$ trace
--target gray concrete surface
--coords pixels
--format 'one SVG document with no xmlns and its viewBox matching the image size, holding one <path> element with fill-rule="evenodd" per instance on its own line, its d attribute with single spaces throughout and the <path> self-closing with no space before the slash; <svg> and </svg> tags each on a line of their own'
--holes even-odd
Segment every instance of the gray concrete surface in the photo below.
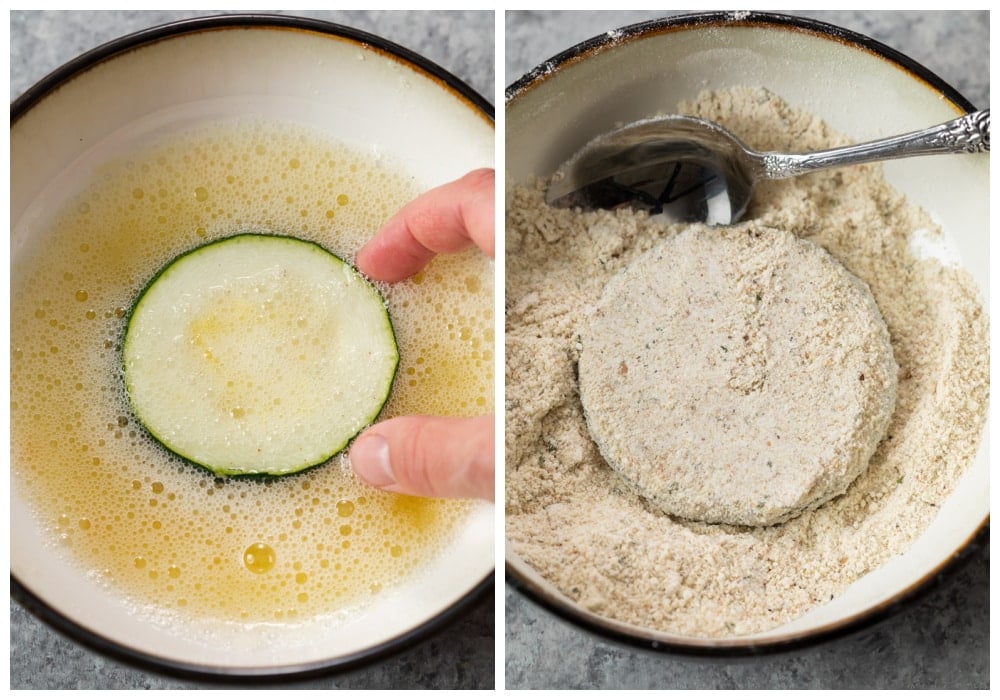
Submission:
<svg viewBox="0 0 1000 700">
<path fill-rule="evenodd" d="M 507 688 L 772 689 L 873 688 L 989 688 L 989 541 L 984 538 L 956 570 L 926 596 L 881 624 L 853 636 L 810 649 L 775 656 L 727 661 L 656 655 L 647 651 L 625 648 L 584 632 L 532 603 L 508 584 L 505 596 L 505 679 Z M 915 12 L 811 11 L 795 12 L 868 35 L 900 51 L 932 70 L 980 108 L 989 106 L 989 12 Z M 615 28 L 674 13 L 639 11 L 569 12 L 529 11 L 505 14 L 505 85 L 509 85 L 527 71 L 576 43 Z"/>
</svg>

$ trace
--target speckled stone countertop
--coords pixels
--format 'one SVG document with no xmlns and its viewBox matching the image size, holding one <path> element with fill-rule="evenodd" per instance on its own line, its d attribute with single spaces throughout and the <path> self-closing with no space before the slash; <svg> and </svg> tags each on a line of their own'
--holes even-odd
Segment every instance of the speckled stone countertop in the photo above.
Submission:
<svg viewBox="0 0 1000 700">
<path fill-rule="evenodd" d="M 625 648 L 580 630 L 532 603 L 508 584 L 505 602 L 505 679 L 507 688 L 772 689 L 853 688 L 989 688 L 989 538 L 983 537 L 954 571 L 915 604 L 878 625 L 852 636 L 809 649 L 780 655 L 734 661 L 684 658 Z M 980 109 L 989 106 L 989 12 L 887 12 L 819 11 L 795 12 L 870 36 L 908 55 L 940 76 Z M 505 17 L 505 85 L 510 85 L 528 70 L 579 42 L 612 29 L 670 14 L 662 12 L 528 12 L 508 12 Z"/>
<path fill-rule="evenodd" d="M 495 684 L 495 613 L 493 588 L 486 595 L 440 631 L 380 663 L 344 673 L 285 683 L 272 687 L 313 689 L 400 688 L 493 688 Z M 19 601 L 12 598 L 10 624 L 10 685 L 12 689 L 190 689 L 207 687 L 206 683 L 159 675 L 104 656 L 55 631 L 30 613 Z M 494 12 L 449 12 L 305 11 L 290 13 L 327 20 L 379 35 L 424 56 L 463 80 L 493 103 L 495 93 Z M 132 32 L 179 19 L 216 12 L 136 11 L 51 12 L 35 11 L 11 11 L 11 101 L 62 63 L 107 41 Z"/>
</svg>

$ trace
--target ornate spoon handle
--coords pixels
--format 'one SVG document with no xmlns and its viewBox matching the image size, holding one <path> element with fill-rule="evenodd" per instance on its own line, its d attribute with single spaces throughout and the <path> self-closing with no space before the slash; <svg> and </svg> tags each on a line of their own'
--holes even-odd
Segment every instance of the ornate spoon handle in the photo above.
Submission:
<svg viewBox="0 0 1000 700">
<path fill-rule="evenodd" d="M 976 153 L 989 151 L 990 109 L 985 109 L 967 114 L 959 118 L 922 130 L 901 135 L 854 145 L 806 154 L 758 153 L 757 157 L 760 177 L 771 179 L 781 179 L 822 169 L 913 156 L 949 153 Z"/>
</svg>

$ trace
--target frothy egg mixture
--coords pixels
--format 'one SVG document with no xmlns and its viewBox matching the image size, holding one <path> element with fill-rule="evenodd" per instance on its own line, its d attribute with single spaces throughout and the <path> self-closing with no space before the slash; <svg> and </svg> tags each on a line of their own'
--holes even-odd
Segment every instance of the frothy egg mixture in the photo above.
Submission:
<svg viewBox="0 0 1000 700">
<path fill-rule="evenodd" d="M 85 190 L 20 252 L 11 272 L 11 411 L 12 475 L 57 548 L 133 600 L 163 612 L 235 621 L 278 622 L 314 617 L 362 604 L 411 575 L 439 551 L 468 512 L 469 503 L 395 496 L 371 489 L 355 479 L 343 455 L 301 474 L 269 480 L 220 479 L 179 459 L 149 438 L 131 414 L 121 381 L 121 341 L 129 308 L 149 279 L 172 258 L 207 241 L 240 232 L 274 232 L 312 240 L 349 261 L 382 222 L 418 193 L 409 177 L 316 134 L 286 125 L 257 122 L 199 127 L 102 167 Z M 402 358 L 384 417 L 410 413 L 473 415 L 489 412 L 493 404 L 493 268 L 483 254 L 473 251 L 438 258 L 412 280 L 383 288 Z"/>
</svg>

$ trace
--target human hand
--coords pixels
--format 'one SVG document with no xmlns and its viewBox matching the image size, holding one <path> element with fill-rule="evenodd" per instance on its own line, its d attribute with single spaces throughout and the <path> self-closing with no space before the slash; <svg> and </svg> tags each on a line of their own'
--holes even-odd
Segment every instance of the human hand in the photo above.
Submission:
<svg viewBox="0 0 1000 700">
<path fill-rule="evenodd" d="M 490 257 L 494 257 L 494 170 L 479 168 L 456 180 L 425 192 L 406 205 L 379 230 L 376 234 L 358 253 L 356 260 L 358 268 L 370 278 L 387 282 L 398 282 L 411 276 L 420 270 L 439 253 L 455 253 L 474 243 Z"/>
<path fill-rule="evenodd" d="M 391 492 L 440 497 L 475 497 L 494 501 L 494 417 L 487 415 L 470 418 L 424 416 L 402 416 L 383 421 L 365 430 L 351 446 L 349 457 L 352 467 L 361 479 L 371 485 Z M 437 253 L 455 253 L 473 243 L 492 258 L 494 254 L 494 170 L 480 169 L 422 194 L 404 207 L 359 251 L 356 260 L 358 268 L 370 278 L 388 282 L 401 281 L 421 270 Z"/>
</svg>

